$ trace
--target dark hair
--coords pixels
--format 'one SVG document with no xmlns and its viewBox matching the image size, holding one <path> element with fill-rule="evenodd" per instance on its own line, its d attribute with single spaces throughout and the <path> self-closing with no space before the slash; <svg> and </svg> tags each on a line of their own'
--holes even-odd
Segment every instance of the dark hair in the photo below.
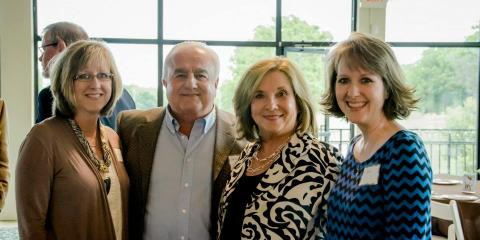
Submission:
<svg viewBox="0 0 480 240">
<path fill-rule="evenodd" d="M 353 69 L 360 68 L 380 75 L 383 81 L 388 98 L 384 101 L 383 111 L 387 119 L 391 120 L 396 119 L 404 119 L 414 110 L 419 99 L 414 96 L 415 90 L 406 84 L 404 75 L 400 66 L 390 46 L 381 40 L 366 34 L 360 33 L 352 33 L 347 39 L 336 44 L 330 52 L 327 58 L 326 69 L 326 77 L 328 84 L 326 91 L 323 95 L 320 103 L 324 108 L 324 112 L 339 117 L 345 117 L 338 104 L 335 94 L 335 86 L 337 78 L 337 72 L 340 62 Z"/>
<path fill-rule="evenodd" d="M 258 129 L 251 115 L 251 104 L 255 92 L 266 74 L 271 72 L 278 71 L 284 73 L 287 77 L 292 87 L 295 96 L 295 100 L 298 108 L 298 113 L 296 123 L 296 132 L 302 134 L 309 132 L 316 136 L 316 125 L 313 107 L 305 80 L 301 72 L 289 59 L 282 57 L 277 57 L 260 61 L 251 66 L 244 74 L 240 81 L 233 98 L 234 108 L 237 120 L 237 132 L 240 138 L 244 137 L 250 141 L 259 140 Z"/>
</svg>

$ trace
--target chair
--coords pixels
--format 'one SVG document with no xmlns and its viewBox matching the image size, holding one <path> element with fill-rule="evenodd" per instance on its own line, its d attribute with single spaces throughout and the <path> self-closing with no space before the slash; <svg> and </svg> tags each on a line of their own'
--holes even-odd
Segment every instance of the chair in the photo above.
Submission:
<svg viewBox="0 0 480 240">
<path fill-rule="evenodd" d="M 434 217 L 454 222 L 448 227 L 448 239 L 441 236 L 432 236 L 432 239 L 437 239 L 460 240 L 464 240 L 463 230 L 457 204 L 455 200 L 451 200 L 449 205 L 447 204 L 435 201 L 431 201 L 431 216 Z"/>
</svg>

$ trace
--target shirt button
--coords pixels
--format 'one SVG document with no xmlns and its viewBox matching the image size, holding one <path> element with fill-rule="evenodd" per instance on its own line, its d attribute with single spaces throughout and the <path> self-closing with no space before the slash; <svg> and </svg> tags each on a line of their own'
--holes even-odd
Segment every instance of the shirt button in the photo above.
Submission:
<svg viewBox="0 0 480 240">
<path fill-rule="evenodd" d="M 186 209 L 182 209 L 182 211 L 181 209 L 182 213 L 186 214 L 184 213 L 186 213 Z"/>
<path fill-rule="evenodd" d="M 185 183 L 184 185 L 186 189 L 187 188 L 189 187 L 189 183 Z"/>
<path fill-rule="evenodd" d="M 186 238 L 183 236 L 181 236 L 180 239 L 183 240 Z"/>
<path fill-rule="evenodd" d="M 191 162 L 191 158 L 187 158 L 187 162 Z"/>
</svg>

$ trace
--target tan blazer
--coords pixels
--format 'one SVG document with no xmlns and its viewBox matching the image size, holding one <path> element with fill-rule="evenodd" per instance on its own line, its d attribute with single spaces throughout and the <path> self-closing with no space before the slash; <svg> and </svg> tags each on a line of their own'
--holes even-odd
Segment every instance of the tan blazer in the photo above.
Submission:
<svg viewBox="0 0 480 240">
<path fill-rule="evenodd" d="M 8 190 L 8 181 L 10 176 L 8 164 L 7 141 L 7 125 L 6 106 L 3 100 L 0 100 L 0 212 L 2 208 L 3 208 L 7 194 Z"/>
<path fill-rule="evenodd" d="M 148 197 L 149 186 L 154 154 L 157 140 L 165 114 L 165 108 L 155 108 L 148 110 L 131 110 L 122 112 L 118 118 L 118 132 L 121 139 L 125 165 L 130 178 L 130 182 L 131 186 L 130 190 L 129 227 L 130 239 L 141 239 L 144 231 L 144 219 L 146 204 Z M 213 237 L 217 216 L 217 210 L 220 197 L 223 188 L 229 176 L 230 169 L 229 164 L 225 164 L 229 156 L 234 155 L 238 155 L 246 144 L 246 141 L 234 139 L 234 126 L 235 118 L 232 114 L 216 109 L 216 125 L 215 150 L 213 166 L 213 179 L 214 185 L 212 189 L 212 208 L 211 221 L 212 227 L 211 231 Z"/>
</svg>

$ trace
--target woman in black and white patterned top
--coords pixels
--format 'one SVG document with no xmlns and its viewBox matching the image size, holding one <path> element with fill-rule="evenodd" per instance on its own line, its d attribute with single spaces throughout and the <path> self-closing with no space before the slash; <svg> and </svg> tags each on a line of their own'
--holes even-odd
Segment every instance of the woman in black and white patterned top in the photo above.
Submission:
<svg viewBox="0 0 480 240">
<path fill-rule="evenodd" d="M 237 118 L 237 129 L 240 136 L 252 141 L 242 152 L 238 161 L 233 163 L 230 177 L 221 196 L 217 234 L 217 239 L 322 239 L 325 233 L 326 211 L 326 200 L 337 178 L 341 157 L 337 149 L 321 142 L 314 136 L 316 129 L 314 113 L 304 78 L 296 66 L 286 58 L 277 57 L 272 59 L 260 61 L 249 68 L 241 80 L 234 96 L 234 105 Z"/>
</svg>

